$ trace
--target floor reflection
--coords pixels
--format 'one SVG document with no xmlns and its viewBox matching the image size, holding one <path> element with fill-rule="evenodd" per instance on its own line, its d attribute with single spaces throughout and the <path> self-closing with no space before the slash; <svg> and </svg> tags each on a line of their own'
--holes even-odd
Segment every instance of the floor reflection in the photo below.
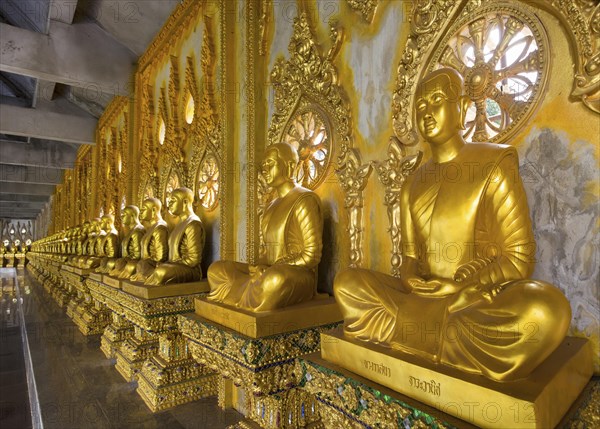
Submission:
<svg viewBox="0 0 600 429">
<path fill-rule="evenodd" d="M 22 299 L 25 324 L 36 381 L 42 419 L 44 428 L 68 429 L 73 428 L 166 428 L 214 429 L 224 428 L 241 420 L 242 416 L 234 410 L 224 412 L 218 408 L 216 397 L 208 398 L 155 414 L 151 413 L 136 392 L 134 383 L 126 383 L 114 368 L 114 360 L 106 359 L 100 349 L 99 337 L 84 337 L 68 317 L 45 292 L 40 284 L 25 271 L 21 270 L 8 272 L 1 268 L 2 286 L 2 324 L 13 327 L 18 326 L 17 308 L 18 300 Z M 15 277 L 19 277 L 20 299 L 16 289 Z M 0 421 L 2 429 L 11 428 Z"/>
</svg>

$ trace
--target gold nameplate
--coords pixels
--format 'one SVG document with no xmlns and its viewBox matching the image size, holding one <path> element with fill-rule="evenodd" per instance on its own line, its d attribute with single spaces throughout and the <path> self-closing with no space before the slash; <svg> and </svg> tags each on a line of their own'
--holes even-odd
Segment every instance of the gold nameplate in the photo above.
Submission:
<svg viewBox="0 0 600 429">
<path fill-rule="evenodd" d="M 121 287 L 122 280 L 120 279 L 114 278 L 107 275 L 102 276 L 102 282 L 105 284 L 114 288 L 120 289 Z"/>
<path fill-rule="evenodd" d="M 102 274 L 96 273 L 90 273 L 89 278 L 96 281 L 101 282 L 102 282 Z"/>
<path fill-rule="evenodd" d="M 91 271 L 90 269 L 83 269 L 76 267 L 71 267 L 71 270 L 69 270 L 75 274 L 82 275 L 89 275 Z"/>
<path fill-rule="evenodd" d="M 206 319 L 212 321 L 252 338 L 258 338 L 339 322 L 343 318 L 334 298 L 318 299 L 273 311 L 256 313 L 219 303 L 209 301 L 204 298 L 196 298 L 195 303 L 195 313 Z"/>
<path fill-rule="evenodd" d="M 122 290 L 135 296 L 146 299 L 152 299 L 201 293 L 210 291 L 207 280 L 203 280 L 203 281 L 155 286 L 126 281 L 121 281 L 121 286 Z"/>
<path fill-rule="evenodd" d="M 547 359 L 526 379 L 509 382 L 497 382 L 478 375 L 468 374 L 447 366 L 435 364 L 427 360 L 379 346 L 346 338 L 340 328 L 332 333 L 321 333 L 321 352 L 322 358 L 364 377 L 436 408 L 446 413 L 482 427 L 496 427 L 541 428 L 554 427 L 560 420 L 591 378 L 593 372 L 591 347 L 589 340 L 568 336 L 552 355 Z"/>
</svg>

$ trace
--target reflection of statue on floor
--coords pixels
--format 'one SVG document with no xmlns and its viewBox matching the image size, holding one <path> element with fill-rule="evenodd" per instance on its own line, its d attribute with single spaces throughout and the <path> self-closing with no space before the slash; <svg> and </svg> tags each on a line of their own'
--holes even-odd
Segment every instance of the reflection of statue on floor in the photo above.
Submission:
<svg viewBox="0 0 600 429">
<path fill-rule="evenodd" d="M 534 268 L 535 246 L 526 197 L 518 171 L 518 157 L 514 147 L 485 143 L 465 143 L 461 131 L 468 103 L 462 95 L 463 81 L 459 74 L 450 69 L 440 69 L 426 76 L 419 86 L 416 97 L 417 121 L 420 133 L 431 147 L 432 158 L 409 177 L 402 190 L 402 226 L 403 260 L 399 278 L 363 269 L 350 269 L 339 274 L 334 283 L 335 295 L 344 315 L 346 335 L 370 342 L 378 343 L 497 380 L 512 380 L 525 377 L 553 352 L 562 341 L 569 326 L 571 314 L 569 302 L 555 286 L 539 281 L 529 280 Z"/>
<path fill-rule="evenodd" d="M 131 270 L 133 273 L 130 278 L 132 281 L 143 282 L 150 276 L 158 264 L 167 260 L 168 256 L 168 230 L 166 222 L 162 218 L 161 213 L 162 205 L 161 201 L 155 198 L 148 198 L 143 203 L 140 212 L 140 219 L 145 228 L 145 233 L 141 241 L 141 257 L 140 261 L 130 261 L 125 271 Z M 125 273 L 119 278 L 126 278 Z"/>
<path fill-rule="evenodd" d="M 278 197 L 266 209 L 261 226 L 265 244 L 258 265 L 229 261 L 214 262 L 208 269 L 208 279 L 211 291 L 208 299 L 258 312 L 273 310 L 310 300 L 316 296 L 316 269 L 321 257 L 323 221 L 320 199 L 315 193 L 294 183 L 293 172 L 298 163 L 298 156 L 295 150 L 285 142 L 268 146 L 262 165 L 262 172 L 268 185 L 277 191 Z"/>
<path fill-rule="evenodd" d="M 113 268 L 109 274 L 116 277 L 129 277 L 135 269 L 135 264 L 127 265 L 131 262 L 137 263 L 141 255 L 141 240 L 144 234 L 144 229 L 139 220 L 139 208 L 133 204 L 124 208 L 122 215 L 122 221 L 124 236 L 121 242 L 121 258 L 116 261 Z"/>
<path fill-rule="evenodd" d="M 174 190 L 171 194 L 169 201 L 169 210 L 172 215 L 177 218 L 177 224 L 169 236 L 168 244 L 169 250 L 169 257 L 167 262 L 158 264 L 154 271 L 145 281 L 145 285 L 162 285 L 170 283 L 183 283 L 197 281 L 202 278 L 202 271 L 200 265 L 205 239 L 204 229 L 201 220 L 193 211 L 192 205 L 194 197 L 193 193 L 190 189 L 181 187 Z"/>
</svg>

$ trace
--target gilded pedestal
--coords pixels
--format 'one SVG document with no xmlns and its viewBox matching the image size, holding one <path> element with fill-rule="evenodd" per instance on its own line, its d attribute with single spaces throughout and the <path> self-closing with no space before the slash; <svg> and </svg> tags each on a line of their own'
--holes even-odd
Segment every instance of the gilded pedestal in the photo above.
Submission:
<svg viewBox="0 0 600 429">
<path fill-rule="evenodd" d="M 208 290 L 206 282 L 199 282 L 161 286 L 148 286 L 122 281 L 122 290 L 105 284 L 94 286 L 94 294 L 103 295 L 106 306 L 122 317 L 133 326 L 133 334 L 122 332 L 120 349 L 116 350 L 113 326 L 116 317 L 105 331 L 102 341 L 107 354 L 107 348 L 112 345 L 116 362 L 116 369 L 128 382 L 137 380 L 139 384 L 138 392 L 152 411 L 156 411 L 212 394 L 215 390 L 212 386 L 214 382 L 210 372 L 193 360 L 185 348 L 185 342 L 178 337 L 177 328 L 177 317 L 181 314 L 192 312 L 194 308 L 194 299 L 203 296 Z"/>
<path fill-rule="evenodd" d="M 194 360 L 188 350 L 185 339 L 178 333 L 160 334 L 158 352 L 147 360 L 141 369 L 138 378 L 138 386 L 137 391 L 149 408 L 154 412 L 205 397 L 216 395 L 219 375 Z"/>
<path fill-rule="evenodd" d="M 125 341 L 133 336 L 134 332 L 134 327 L 132 323 L 127 320 L 124 316 L 115 312 L 111 312 L 111 322 L 105 329 L 101 337 L 101 349 L 107 358 L 116 358 L 116 353 L 122 346 Z"/>
<path fill-rule="evenodd" d="M 87 292 L 87 288 L 84 283 L 85 280 L 91 271 L 67 265 L 62 268 L 61 274 L 72 297 L 67 306 L 66 314 L 73 320 L 76 316 L 80 314 L 82 310 L 82 306 L 91 305 L 91 302 L 87 303 L 85 301 L 85 296 Z"/>
<path fill-rule="evenodd" d="M 303 310 L 298 312 L 292 307 L 264 314 L 241 311 L 225 305 L 198 300 L 196 304 L 196 311 L 201 311 L 204 317 L 197 314 L 179 316 L 179 330 L 186 337 L 191 354 L 199 362 L 218 372 L 222 378 L 219 385 L 219 403 L 222 408 L 233 407 L 262 426 L 271 428 L 298 427 L 301 421 L 307 424 L 311 422 L 311 414 L 307 412 L 308 402 L 302 400 L 304 393 L 295 391 L 294 361 L 298 357 L 319 350 L 321 332 L 329 331 L 339 325 L 341 317 L 335 305 L 330 308 L 331 303 L 326 301 L 301 304 Z M 227 322 L 232 328 L 226 327 L 214 321 L 208 320 L 209 316 Z M 318 307 L 322 310 L 327 308 L 331 311 L 317 311 Z M 293 317 L 282 317 L 289 312 Z M 290 417 L 293 423 L 287 423 Z"/>
<path fill-rule="evenodd" d="M 496 382 L 480 375 L 468 374 L 447 366 L 433 363 L 425 359 L 379 346 L 345 338 L 341 331 L 322 334 L 321 347 L 322 358 L 327 361 L 317 372 L 326 374 L 331 363 L 403 394 L 453 416 L 482 427 L 503 427 L 540 428 L 553 427 L 557 424 L 586 385 L 592 374 L 592 355 L 589 341 L 579 338 L 567 337 L 555 352 L 547 359 L 527 378 L 508 382 Z M 309 371 L 303 376 L 308 388 L 324 403 L 333 406 L 339 401 L 332 388 L 323 390 L 310 380 L 316 373 Z M 319 368 L 307 360 L 302 363 L 304 371 L 311 366 Z M 347 412 L 354 409 L 347 400 L 344 405 Z M 396 421 L 395 415 L 388 415 L 388 422 Z M 367 412 L 362 422 L 368 423 L 370 418 Z"/>
</svg>

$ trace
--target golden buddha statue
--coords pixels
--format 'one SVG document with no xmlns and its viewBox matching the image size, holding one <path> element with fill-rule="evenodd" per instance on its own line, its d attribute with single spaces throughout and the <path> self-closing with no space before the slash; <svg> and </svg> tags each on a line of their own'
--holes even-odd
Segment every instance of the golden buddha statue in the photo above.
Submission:
<svg viewBox="0 0 600 429">
<path fill-rule="evenodd" d="M 74 240 L 73 247 L 73 253 L 68 259 L 69 264 L 73 265 L 77 265 L 79 259 L 83 254 L 83 244 L 86 238 L 89 231 L 89 222 L 85 221 L 83 224 L 76 226 L 73 239 Z"/>
<path fill-rule="evenodd" d="M 134 205 L 129 205 L 123 209 L 121 217 L 124 236 L 121 242 L 121 258 L 114 262 L 114 266 L 109 274 L 116 277 L 130 277 L 135 269 L 135 265 L 128 263 L 134 261 L 137 263 L 141 256 L 141 240 L 145 232 L 143 227 L 139 220 L 139 215 L 140 211 L 138 207 Z"/>
<path fill-rule="evenodd" d="M 133 273 L 129 276 L 132 281 L 143 282 L 152 274 L 159 263 L 164 262 L 168 259 L 168 229 L 167 224 L 163 219 L 161 213 L 162 205 L 161 201 L 155 198 L 148 198 L 143 202 L 140 212 L 140 220 L 145 229 L 145 233 L 141 240 L 141 253 L 139 261 L 130 261 L 122 273 L 117 276 L 120 278 L 127 278 L 126 272 L 130 271 Z"/>
<path fill-rule="evenodd" d="M 100 263 L 95 272 L 103 273 L 107 273 L 114 268 L 114 265 L 119 255 L 119 236 L 114 224 L 114 216 L 111 214 L 102 215 L 100 222 L 101 233 L 100 231 L 101 238 L 96 242 L 96 254 L 100 259 Z"/>
<path fill-rule="evenodd" d="M 193 202 L 194 196 L 193 191 L 184 187 L 172 190 L 168 206 L 170 214 L 176 219 L 176 225 L 169 236 L 168 242 L 169 256 L 167 262 L 159 263 L 151 274 L 145 279 L 144 284 L 149 285 L 163 285 L 171 283 L 183 283 L 196 281 L 202 279 L 201 261 L 205 238 L 204 228 L 200 219 L 193 211 Z"/>
<path fill-rule="evenodd" d="M 97 239 L 99 236 L 101 230 L 100 227 L 100 218 L 96 218 L 84 223 L 83 240 L 81 244 L 81 253 L 75 262 L 75 265 L 81 268 L 85 268 L 87 260 L 95 257 L 95 251 Z"/>
<path fill-rule="evenodd" d="M 299 160 L 296 152 L 288 143 L 278 143 L 267 147 L 261 167 L 262 173 L 268 185 L 276 190 L 277 196 L 265 210 L 261 225 L 265 245 L 261 247 L 260 258 L 257 265 L 231 261 L 217 261 L 208 268 L 208 279 L 211 292 L 208 299 L 256 312 L 269 311 L 289 306 L 313 299 L 316 295 L 316 270 L 321 258 L 322 244 L 323 218 L 320 200 L 315 193 L 296 184 L 292 177 Z"/>
<path fill-rule="evenodd" d="M 420 133 L 431 147 L 432 157 L 408 178 L 402 189 L 401 231 L 403 258 L 399 278 L 363 269 L 349 269 L 338 274 L 334 283 L 334 292 L 344 317 L 346 336 L 387 346 L 495 380 L 513 380 L 525 377 L 551 354 L 564 338 L 570 323 L 571 313 L 569 302 L 559 289 L 547 283 L 528 279 L 534 270 L 535 244 L 525 192 L 520 178 L 517 151 L 511 146 L 486 143 L 465 143 L 462 134 L 468 100 L 463 94 L 463 80 L 453 69 L 439 69 L 424 77 L 418 87 L 416 97 L 416 119 Z"/>
</svg>

